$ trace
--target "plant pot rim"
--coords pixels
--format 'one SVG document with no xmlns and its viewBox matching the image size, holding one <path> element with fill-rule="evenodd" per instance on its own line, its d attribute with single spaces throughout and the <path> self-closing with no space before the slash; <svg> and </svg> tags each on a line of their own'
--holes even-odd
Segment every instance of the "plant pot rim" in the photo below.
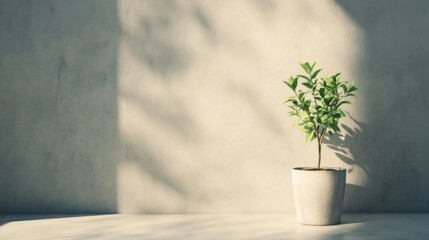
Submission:
<svg viewBox="0 0 429 240">
<path fill-rule="evenodd" d="M 339 172 L 346 171 L 346 169 L 345 168 L 333 167 L 323 167 L 319 169 L 318 168 L 310 167 L 295 167 L 291 169 L 295 171 L 317 172 L 328 171 L 332 171 Z"/>
</svg>

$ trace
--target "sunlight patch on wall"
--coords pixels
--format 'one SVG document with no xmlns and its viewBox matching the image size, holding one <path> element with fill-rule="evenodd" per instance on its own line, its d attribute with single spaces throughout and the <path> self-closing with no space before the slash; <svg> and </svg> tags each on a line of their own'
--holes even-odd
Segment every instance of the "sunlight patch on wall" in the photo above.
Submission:
<svg viewBox="0 0 429 240">
<path fill-rule="evenodd" d="M 292 120 L 286 117 L 287 108 L 282 104 L 283 97 L 290 94 L 281 81 L 299 71 L 298 61 L 318 61 L 328 74 L 335 70 L 342 71 L 347 79 L 353 78 L 359 70 L 355 66 L 360 57 L 360 50 L 364 43 L 359 29 L 335 3 L 327 1 L 118 1 L 119 15 L 123 32 L 119 50 L 118 82 L 119 94 L 119 127 L 122 141 L 121 162 L 118 167 L 118 210 L 122 212 L 293 212 L 290 178 L 290 168 L 294 166 L 310 166 L 316 163 L 316 146 L 305 144 L 303 133 L 291 128 Z M 332 152 L 325 151 L 326 164 L 345 166 Z M 349 110 L 354 115 L 362 116 L 362 110 L 358 107 Z M 354 106 L 362 106 L 359 99 Z"/>
</svg>

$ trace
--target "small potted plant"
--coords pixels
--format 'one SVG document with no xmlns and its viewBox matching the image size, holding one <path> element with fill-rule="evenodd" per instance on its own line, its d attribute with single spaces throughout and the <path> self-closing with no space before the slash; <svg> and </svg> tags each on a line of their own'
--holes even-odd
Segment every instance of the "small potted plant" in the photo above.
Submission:
<svg viewBox="0 0 429 240">
<path fill-rule="evenodd" d="M 301 224 L 312 225 L 326 225 L 339 224 L 341 220 L 341 214 L 344 196 L 346 175 L 345 169 L 334 168 L 330 167 L 321 167 L 321 152 L 323 141 L 328 135 L 339 134 L 340 132 L 338 125 L 340 119 L 346 116 L 345 112 L 340 108 L 351 102 L 346 99 L 354 95 L 357 88 L 352 82 L 341 81 L 340 72 L 334 75 L 320 78 L 319 75 L 322 69 L 315 69 L 316 63 L 310 64 L 308 62 L 300 64 L 306 74 L 293 76 L 283 82 L 292 89 L 294 95 L 287 98 L 285 102 L 290 109 L 289 115 L 297 117 L 297 125 L 306 135 L 307 142 L 317 139 L 318 149 L 318 162 L 317 167 L 297 167 L 292 169 L 292 181 L 296 211 L 298 220 Z"/>
</svg>

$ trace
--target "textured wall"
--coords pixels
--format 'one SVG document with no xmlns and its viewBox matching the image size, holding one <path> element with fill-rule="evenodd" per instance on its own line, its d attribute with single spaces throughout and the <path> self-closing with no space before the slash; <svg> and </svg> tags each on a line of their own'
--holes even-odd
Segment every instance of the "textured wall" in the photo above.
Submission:
<svg viewBox="0 0 429 240">
<path fill-rule="evenodd" d="M 117 52 L 120 30 L 117 18 L 116 1 L 94 2 L 96 1 L 45 1 L 38 3 L 31 1 L 0 1 L 0 8 L 0 185 L 0 212 L 40 213 L 75 212 L 112 212 L 116 210 L 116 170 L 119 148 L 117 121 Z"/>
<path fill-rule="evenodd" d="M 358 77 L 362 86 L 361 96 L 366 117 L 361 125 L 361 131 L 351 131 L 351 136 L 343 143 L 353 154 L 354 158 L 341 158 L 354 166 L 365 169 L 366 175 L 366 182 L 356 186 L 349 186 L 348 190 L 350 200 L 346 206 L 352 211 L 364 211 L 429 212 L 429 146 L 427 138 L 429 131 L 427 121 L 429 117 L 429 83 L 428 79 L 429 49 L 429 33 L 428 29 L 429 15 L 429 2 L 425 1 L 355 1 L 336 1 L 359 27 L 365 35 L 365 43 L 362 47 L 362 56 L 360 60 Z"/>
<path fill-rule="evenodd" d="M 287 118 L 282 98 L 290 93 L 281 81 L 299 70 L 298 61 L 319 61 L 326 74 L 341 71 L 348 80 L 354 80 L 362 88 L 354 105 L 347 109 L 354 118 L 346 120 L 345 139 L 330 139 L 330 146 L 323 149 L 323 165 L 349 168 L 345 205 L 346 211 L 429 211 L 428 162 L 425 135 L 428 131 L 423 121 L 428 115 L 428 85 L 425 80 L 429 34 L 424 30 L 429 14 L 428 4 L 424 2 L 395 3 L 390 4 L 346 1 L 254 1 L 47 1 L 36 4 L 29 1 L 0 1 L 0 212 L 118 212 L 139 213 L 202 212 L 294 212 L 289 168 L 296 166 L 314 166 L 316 162 L 316 143 L 305 144 L 303 133 L 291 127 L 292 119 Z"/>
</svg>

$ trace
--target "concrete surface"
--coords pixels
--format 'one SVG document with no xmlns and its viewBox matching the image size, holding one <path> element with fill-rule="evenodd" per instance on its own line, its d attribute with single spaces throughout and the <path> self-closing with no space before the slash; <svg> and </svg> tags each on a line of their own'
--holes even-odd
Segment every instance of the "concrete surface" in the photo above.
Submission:
<svg viewBox="0 0 429 240">
<path fill-rule="evenodd" d="M 427 240 L 429 236 L 429 215 L 417 214 L 348 214 L 343 216 L 343 223 L 339 225 L 327 226 L 309 226 L 297 224 L 294 214 L 272 215 L 255 214 L 233 215 L 183 215 L 126 215 L 70 216 L 49 215 L 0 216 L 0 239 L 20 240 L 53 239 L 67 239 L 71 240 L 84 239 L 184 239 L 308 239 L 316 240 L 327 239 L 386 239 L 391 240 L 400 239 Z"/>
<path fill-rule="evenodd" d="M 292 1 L 257 0 L 247 1 L 181 1 L 155 0 L 151 1 L 113 0 L 54 1 L 0 0 L 0 213 L 227 213 L 294 212 L 290 168 L 298 166 L 315 166 L 317 159 L 316 143 L 306 145 L 302 132 L 291 127 L 292 123 L 281 100 L 290 93 L 281 81 L 299 70 L 299 61 L 318 61 L 326 74 L 341 71 L 347 80 L 354 80 L 361 89 L 353 106 L 347 109 L 355 120 L 345 120 L 345 140 L 331 139 L 331 148 L 323 147 L 322 165 L 349 168 L 344 210 L 355 212 L 429 212 L 429 168 L 427 140 L 429 109 L 427 66 L 429 62 L 428 1 Z"/>
<path fill-rule="evenodd" d="M 117 128 L 117 85 L 116 78 L 117 52 L 120 30 L 116 14 L 116 1 L 109 0 L 99 4 L 95 1 L 44 1 L 39 4 L 31 1 L 0 1 L 0 174 L 3 178 L 0 182 L 0 212 L 29 213 L 57 213 L 86 212 L 97 213 L 116 212 L 116 169 L 120 149 Z"/>
</svg>

